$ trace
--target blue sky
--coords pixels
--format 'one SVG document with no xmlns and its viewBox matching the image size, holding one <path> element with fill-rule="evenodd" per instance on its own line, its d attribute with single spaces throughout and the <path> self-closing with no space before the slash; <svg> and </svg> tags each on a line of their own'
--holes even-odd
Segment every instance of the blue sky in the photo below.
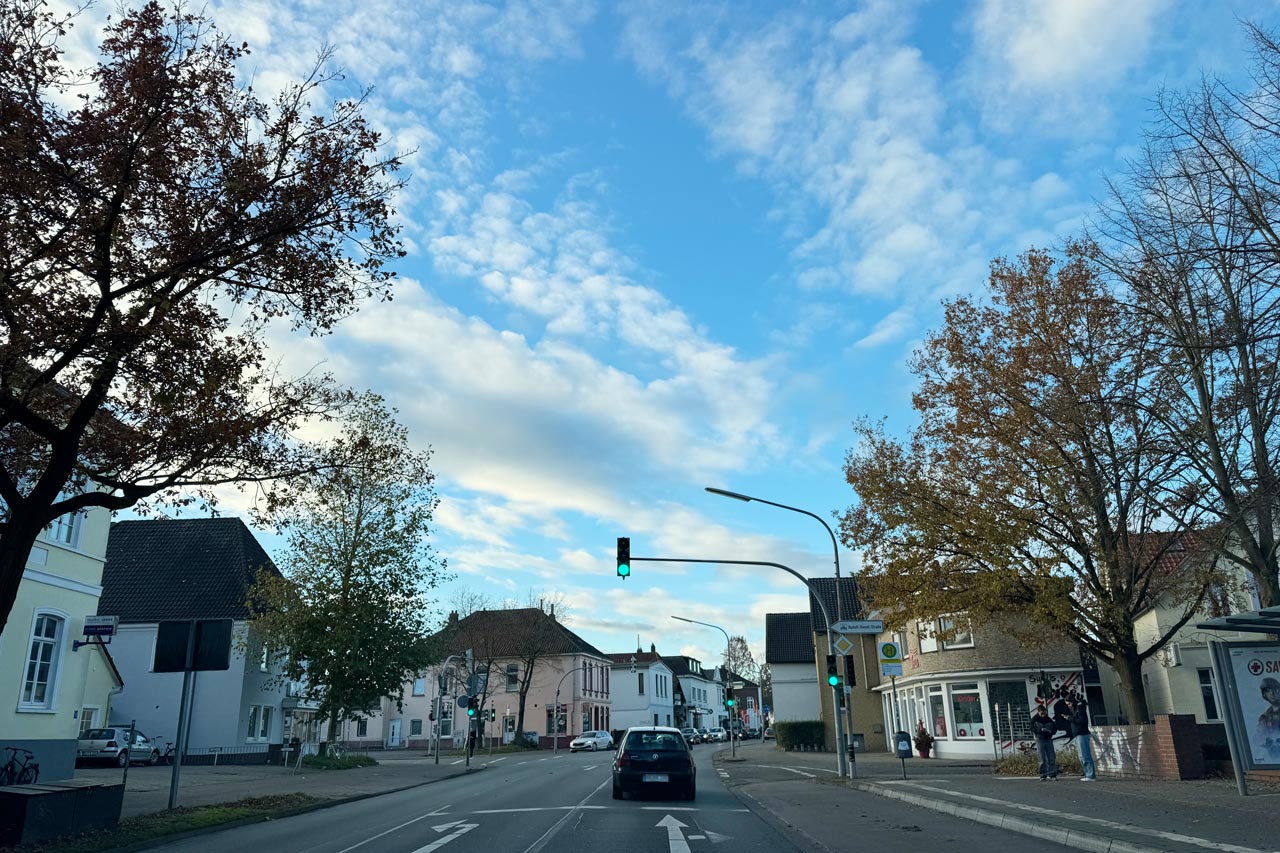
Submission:
<svg viewBox="0 0 1280 853">
<path fill-rule="evenodd" d="M 322 364 L 350 386 L 375 389 L 399 409 L 417 445 L 432 447 L 441 500 L 434 545 L 457 578 L 440 595 L 443 610 L 458 587 L 485 591 L 496 599 L 550 591 L 566 598 L 575 630 L 605 651 L 627 651 L 636 642 L 713 661 L 722 649 L 720 633 L 669 619 L 677 614 L 743 633 L 762 658 L 765 612 L 806 609 L 804 589 L 777 570 L 638 564 L 625 584 L 614 577 L 614 539 L 629 534 L 634 555 L 776 561 L 813 575 L 831 572 L 830 540 L 817 522 L 793 513 L 707 495 L 704 485 L 733 489 L 830 516 L 855 499 L 841 473 L 856 417 L 885 417 L 895 433 L 911 426 L 909 356 L 948 296 L 982 289 L 989 259 L 1078 234 L 1109 175 L 1134 153 L 1157 90 L 1194 84 L 1203 72 L 1238 77 L 1247 59 L 1239 19 L 1278 24 L 1272 3 L 1145 0 L 805 3 L 686 2 L 303 0 L 210 3 L 220 28 L 254 48 L 244 70 L 266 92 L 305 72 L 321 43 L 333 44 L 350 86 L 374 86 L 367 113 L 407 158 L 408 185 L 398 202 L 408 248 L 394 302 L 366 308 L 325 339 L 277 336 L 274 350 L 294 370 Z M 858 555 L 841 551 L 844 570 L 856 570 Z"/>
</svg>

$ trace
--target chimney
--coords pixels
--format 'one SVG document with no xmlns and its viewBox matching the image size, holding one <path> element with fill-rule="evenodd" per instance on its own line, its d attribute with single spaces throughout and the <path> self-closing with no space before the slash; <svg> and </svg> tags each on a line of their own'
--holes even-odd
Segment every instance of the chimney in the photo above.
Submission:
<svg viewBox="0 0 1280 853">
<path fill-rule="evenodd" d="M 551 601 L 550 608 L 550 615 L 552 619 L 555 619 L 555 603 Z"/>
<path fill-rule="evenodd" d="M 448 625 L 451 627 L 456 626 L 459 621 L 459 613 L 455 610 L 450 612 L 448 619 Z"/>
<path fill-rule="evenodd" d="M 651 647 L 650 651 L 651 653 L 656 654 L 656 645 L 657 644 L 651 643 Z"/>
</svg>

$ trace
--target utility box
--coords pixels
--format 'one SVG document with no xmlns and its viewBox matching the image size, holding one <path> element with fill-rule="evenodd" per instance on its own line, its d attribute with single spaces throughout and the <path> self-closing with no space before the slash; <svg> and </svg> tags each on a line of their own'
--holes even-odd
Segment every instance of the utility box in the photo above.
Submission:
<svg viewBox="0 0 1280 853">
<path fill-rule="evenodd" d="M 905 759 L 912 756 L 912 744 L 910 735 L 904 731 L 897 731 L 894 736 L 895 752 L 897 757 Z"/>
<path fill-rule="evenodd" d="M 862 733 L 851 733 L 849 736 L 849 747 L 859 752 L 866 752 L 865 741 L 865 735 Z"/>
</svg>

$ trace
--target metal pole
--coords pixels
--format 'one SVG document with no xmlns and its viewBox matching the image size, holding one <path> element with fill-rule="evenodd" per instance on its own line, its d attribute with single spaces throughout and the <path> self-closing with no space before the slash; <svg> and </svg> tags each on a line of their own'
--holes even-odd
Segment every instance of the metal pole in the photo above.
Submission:
<svg viewBox="0 0 1280 853">
<path fill-rule="evenodd" d="M 632 562 L 677 562 L 703 564 L 768 566 L 782 570 L 792 575 L 806 585 L 822 613 L 826 625 L 829 648 L 833 642 L 832 621 L 821 597 L 815 593 L 808 580 L 796 570 L 783 564 L 766 561 L 718 560 L 683 558 L 644 558 L 632 557 Z M 837 706 L 833 705 L 838 744 L 843 737 L 841 721 Z M 846 759 L 844 753 L 837 750 L 838 775 L 844 776 L 846 771 Z M 833 687 L 833 703 L 835 700 L 835 691 Z"/>
<path fill-rule="evenodd" d="M 185 753 L 184 743 L 187 726 L 186 718 L 189 699 L 189 690 L 191 678 L 191 672 L 188 668 L 184 673 L 180 701 L 177 740 L 171 773 L 171 780 L 168 801 L 168 809 L 174 809 L 176 805 L 181 764 Z"/>
<path fill-rule="evenodd" d="M 819 521 L 828 533 L 833 549 L 835 576 L 835 589 L 836 617 L 838 622 L 843 619 L 841 587 L 841 573 L 837 540 L 832 529 L 824 519 L 816 514 L 804 509 L 730 491 L 706 487 L 706 492 L 746 502 L 757 502 L 806 515 Z M 848 731 L 852 734 L 853 724 L 852 691 L 849 702 L 845 705 L 848 719 Z M 845 744 L 841 726 L 837 723 L 837 751 L 843 755 Z M 833 716 L 840 717 L 840 710 L 838 702 L 833 708 Z M 828 654 L 835 654 L 834 646 L 830 644 L 831 636 L 828 630 L 829 638 Z M 851 674 L 846 672 L 846 681 Z"/>
<path fill-rule="evenodd" d="M 130 721 L 128 741 L 126 745 L 129 759 L 125 763 L 122 776 L 122 787 L 127 790 L 127 779 L 130 766 L 132 762 L 132 750 L 135 737 L 136 718 Z"/>
</svg>

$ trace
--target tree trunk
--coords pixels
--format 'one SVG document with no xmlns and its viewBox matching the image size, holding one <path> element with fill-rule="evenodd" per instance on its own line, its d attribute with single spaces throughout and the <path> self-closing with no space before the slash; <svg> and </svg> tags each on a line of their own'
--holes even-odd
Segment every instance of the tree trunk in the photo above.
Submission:
<svg viewBox="0 0 1280 853">
<path fill-rule="evenodd" d="M 11 508 L 11 514 L 6 527 L 0 537 L 0 634 L 2 634 L 16 599 L 25 568 L 33 546 L 43 527 Z"/>
<path fill-rule="evenodd" d="M 1150 722 L 1149 712 L 1145 692 L 1145 686 L 1142 679 L 1142 662 L 1134 650 L 1127 654 L 1121 649 L 1109 664 L 1118 677 L 1120 685 L 1120 699 L 1129 724 L 1140 724 Z"/>
</svg>

